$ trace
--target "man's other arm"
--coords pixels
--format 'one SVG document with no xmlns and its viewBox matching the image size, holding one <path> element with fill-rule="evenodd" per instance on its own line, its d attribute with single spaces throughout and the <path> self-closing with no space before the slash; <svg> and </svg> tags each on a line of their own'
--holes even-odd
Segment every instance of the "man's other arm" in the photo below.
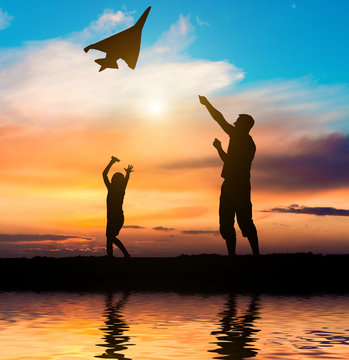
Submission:
<svg viewBox="0 0 349 360">
<path fill-rule="evenodd" d="M 219 155 L 222 161 L 225 162 L 227 155 L 222 148 L 221 143 L 216 137 L 213 143 L 213 145 L 217 150 Z"/>
</svg>

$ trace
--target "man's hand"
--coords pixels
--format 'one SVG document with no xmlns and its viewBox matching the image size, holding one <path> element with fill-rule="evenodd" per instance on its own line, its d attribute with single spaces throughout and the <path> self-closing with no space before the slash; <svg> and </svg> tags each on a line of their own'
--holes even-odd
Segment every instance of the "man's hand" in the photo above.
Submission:
<svg viewBox="0 0 349 360">
<path fill-rule="evenodd" d="M 134 171 L 133 169 L 133 165 L 129 165 L 127 166 L 129 167 L 123 169 L 127 172 L 125 173 L 129 173 L 128 174 Z"/>
<path fill-rule="evenodd" d="M 209 104 L 209 103 L 206 97 L 204 96 L 200 96 L 199 94 L 199 100 L 202 105 L 206 105 Z"/>
<path fill-rule="evenodd" d="M 213 143 L 213 146 L 217 149 L 221 148 L 221 143 L 216 137 Z"/>
<path fill-rule="evenodd" d="M 113 163 L 121 161 L 119 159 L 113 156 L 111 158 L 111 162 Z"/>
</svg>

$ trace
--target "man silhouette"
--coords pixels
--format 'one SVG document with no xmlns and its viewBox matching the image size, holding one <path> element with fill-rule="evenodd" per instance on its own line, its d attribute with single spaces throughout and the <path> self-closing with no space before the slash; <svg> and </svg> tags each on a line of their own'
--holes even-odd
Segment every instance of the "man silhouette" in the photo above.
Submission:
<svg viewBox="0 0 349 360">
<path fill-rule="evenodd" d="M 236 234 L 234 226 L 234 219 L 236 214 L 238 224 L 244 237 L 247 237 L 254 255 L 259 255 L 258 237 L 256 229 L 252 219 L 252 206 L 250 193 L 251 189 L 250 182 L 250 174 L 251 164 L 254 157 L 256 148 L 253 140 L 249 133 L 254 124 L 254 119 L 249 115 L 241 113 L 233 125 L 227 122 L 221 113 L 211 105 L 205 96 L 199 96 L 200 103 L 205 106 L 213 118 L 230 137 L 229 145 L 226 153 L 222 148 L 221 143 L 218 139 L 214 140 L 213 145 L 217 150 L 220 157 L 224 163 L 221 175 L 224 179 L 221 189 L 219 212 L 220 230 L 221 235 L 225 239 L 229 255 L 231 256 L 235 255 L 236 241 Z"/>
</svg>

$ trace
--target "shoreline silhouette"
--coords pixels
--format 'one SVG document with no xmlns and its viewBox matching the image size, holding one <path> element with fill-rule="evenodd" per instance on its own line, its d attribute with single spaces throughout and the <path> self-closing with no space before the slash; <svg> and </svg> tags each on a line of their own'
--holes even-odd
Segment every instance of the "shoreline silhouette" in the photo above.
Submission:
<svg viewBox="0 0 349 360">
<path fill-rule="evenodd" d="M 60 258 L 36 257 L 31 259 L 21 258 L 0 258 L 0 270 L 3 275 L 0 284 L 0 290 L 52 290 L 75 291 L 126 290 L 204 292 L 239 291 L 248 291 L 294 293 L 321 292 L 349 292 L 347 281 L 347 265 L 349 261 L 349 255 L 314 255 L 310 253 L 300 253 L 296 254 L 279 254 L 261 255 L 257 257 L 250 255 L 236 255 L 233 262 L 228 256 L 216 255 L 184 255 L 176 257 L 151 258 L 133 257 L 129 259 L 121 258 L 109 258 L 105 256 L 74 257 Z"/>
</svg>

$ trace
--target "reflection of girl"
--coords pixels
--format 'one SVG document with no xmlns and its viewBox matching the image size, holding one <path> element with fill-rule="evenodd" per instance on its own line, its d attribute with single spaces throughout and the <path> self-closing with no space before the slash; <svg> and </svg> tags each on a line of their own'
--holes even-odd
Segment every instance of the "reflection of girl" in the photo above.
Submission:
<svg viewBox="0 0 349 360">
<path fill-rule="evenodd" d="M 131 165 L 124 169 L 126 173 L 125 177 L 122 173 L 118 172 L 113 175 L 110 183 L 108 176 L 108 173 L 112 165 L 120 160 L 113 156 L 112 156 L 111 160 L 103 172 L 103 179 L 108 190 L 107 201 L 107 225 L 106 232 L 107 242 L 106 247 L 108 256 L 113 256 L 113 243 L 122 251 L 125 257 L 130 257 L 130 255 L 120 240 L 116 237 L 119 233 L 124 223 L 124 216 L 122 207 L 126 188 L 130 175 L 133 170 L 133 166 Z"/>
<path fill-rule="evenodd" d="M 127 360 L 131 360 L 121 353 L 122 351 L 127 350 L 130 342 L 130 338 L 127 334 L 129 330 L 129 327 L 125 321 L 123 315 L 123 308 L 127 302 L 130 294 L 126 292 L 122 294 L 122 298 L 115 303 L 114 302 L 114 296 L 112 292 L 106 295 L 105 322 L 105 326 L 100 329 L 104 334 L 105 344 L 96 344 L 107 348 L 102 355 L 96 355 L 97 358 L 107 358 Z"/>
</svg>

